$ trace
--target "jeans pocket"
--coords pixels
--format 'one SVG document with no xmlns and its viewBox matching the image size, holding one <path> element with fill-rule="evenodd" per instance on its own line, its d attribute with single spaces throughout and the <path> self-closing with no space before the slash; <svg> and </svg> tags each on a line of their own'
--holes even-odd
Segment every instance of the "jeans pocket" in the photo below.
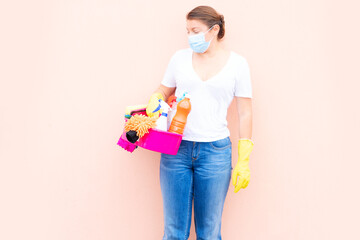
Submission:
<svg viewBox="0 0 360 240">
<path fill-rule="evenodd" d="M 212 148 L 216 150 L 223 150 L 231 147 L 232 145 L 231 141 L 229 137 L 226 137 L 226 138 L 214 141 L 213 141 L 209 143 Z"/>
</svg>

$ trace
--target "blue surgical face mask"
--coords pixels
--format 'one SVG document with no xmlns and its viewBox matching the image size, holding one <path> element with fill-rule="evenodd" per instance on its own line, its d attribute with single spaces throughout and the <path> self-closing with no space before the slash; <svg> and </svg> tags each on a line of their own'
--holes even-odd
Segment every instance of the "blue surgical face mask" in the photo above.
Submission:
<svg viewBox="0 0 360 240">
<path fill-rule="evenodd" d="M 188 36 L 188 41 L 190 46 L 194 52 L 200 53 L 204 53 L 208 48 L 213 38 L 208 42 L 205 41 L 205 34 L 206 33 L 212 29 L 215 25 L 214 25 L 204 33 L 203 32 L 193 35 Z"/>
</svg>

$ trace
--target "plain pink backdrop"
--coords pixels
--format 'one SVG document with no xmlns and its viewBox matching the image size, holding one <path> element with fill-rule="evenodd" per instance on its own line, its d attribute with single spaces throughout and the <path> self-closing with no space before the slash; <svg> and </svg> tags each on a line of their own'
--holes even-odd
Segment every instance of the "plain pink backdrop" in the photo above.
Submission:
<svg viewBox="0 0 360 240">
<path fill-rule="evenodd" d="M 168 1 L 118 1 L 114 0 L 18 1 L 0 2 L 0 188 L 0 239 L 73 240 L 113 240 L 117 239 L 160 240 L 163 233 L 162 201 L 159 180 L 159 166 L 160 154 L 138 148 L 132 155 L 116 145 L 122 130 L 124 110 L 127 105 L 145 104 L 160 82 L 171 55 L 178 49 L 188 47 L 185 26 L 185 14 L 193 8 L 203 4 L 212 6 L 225 16 L 226 28 L 225 43 L 227 47 L 244 56 L 250 64 L 253 88 L 253 138 L 255 145 L 250 159 L 251 179 L 249 186 L 235 194 L 231 184 L 225 203 L 222 226 L 223 239 L 273 240 L 360 239 L 358 230 L 359 218 L 359 110 L 359 47 L 358 4 L 350 5 L 350 1 L 296 0 Z M 233 165 L 236 165 L 237 117 L 234 101 L 227 112 L 233 145 Z M 195 240 L 194 222 L 192 221 L 190 240 Z"/>
</svg>

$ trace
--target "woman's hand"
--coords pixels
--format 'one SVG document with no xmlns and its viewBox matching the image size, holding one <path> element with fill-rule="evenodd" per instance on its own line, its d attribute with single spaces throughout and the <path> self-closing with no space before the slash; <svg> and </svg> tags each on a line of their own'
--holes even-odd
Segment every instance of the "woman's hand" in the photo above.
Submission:
<svg viewBox="0 0 360 240">
<path fill-rule="evenodd" d="M 251 152 L 253 148 L 254 143 L 249 139 L 239 139 L 238 146 L 238 160 L 232 174 L 232 183 L 235 187 L 234 192 L 238 192 L 241 188 L 245 188 L 248 186 L 250 179 L 249 158 Z"/>
<path fill-rule="evenodd" d="M 158 109 L 159 105 L 159 99 L 165 100 L 162 94 L 158 92 L 156 92 L 151 95 L 150 99 L 146 108 L 146 114 L 150 117 L 152 117 L 156 115 L 159 115 L 159 112 L 157 112 L 161 109 Z"/>
<path fill-rule="evenodd" d="M 166 101 L 168 97 L 174 93 L 176 88 L 177 87 L 172 87 L 172 88 L 164 86 L 165 85 L 160 84 L 160 85 L 156 91 L 151 95 L 150 99 L 146 108 L 146 114 L 150 117 L 154 117 L 152 116 L 158 115 L 159 112 L 157 110 L 154 114 L 153 111 L 158 108 L 159 104 L 159 99 L 161 99 L 164 101 Z"/>
</svg>

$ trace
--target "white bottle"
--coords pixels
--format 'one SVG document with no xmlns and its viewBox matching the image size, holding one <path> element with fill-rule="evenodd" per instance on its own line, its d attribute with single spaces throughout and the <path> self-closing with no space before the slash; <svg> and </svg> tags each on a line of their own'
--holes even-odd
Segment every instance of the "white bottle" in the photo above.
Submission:
<svg viewBox="0 0 360 240">
<path fill-rule="evenodd" d="M 175 101 L 170 109 L 168 114 L 167 125 L 167 130 L 169 130 L 171 123 L 172 120 L 176 113 L 177 107 L 177 102 Z"/>
<path fill-rule="evenodd" d="M 169 106 L 166 102 L 161 99 L 159 99 L 159 103 L 161 108 L 161 114 L 157 120 L 155 129 L 161 130 L 163 131 L 167 131 L 168 129 L 168 118 Z"/>
</svg>

